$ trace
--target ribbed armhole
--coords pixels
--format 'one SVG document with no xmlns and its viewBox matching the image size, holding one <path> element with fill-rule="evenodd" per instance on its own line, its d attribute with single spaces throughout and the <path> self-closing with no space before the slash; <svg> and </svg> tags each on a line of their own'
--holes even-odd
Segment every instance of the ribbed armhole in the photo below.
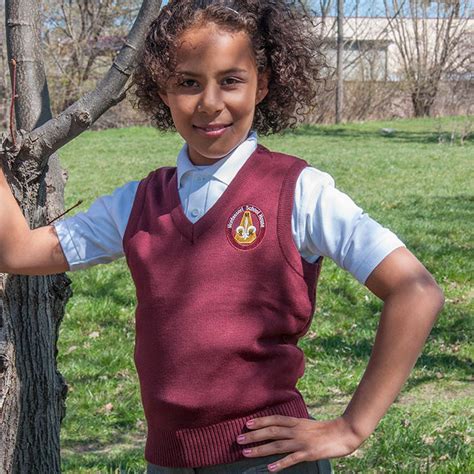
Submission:
<svg viewBox="0 0 474 474">
<path fill-rule="evenodd" d="M 300 276 L 305 276 L 302 268 L 301 257 L 295 244 L 292 236 L 291 227 L 292 214 L 294 202 L 294 197 L 297 179 L 302 171 L 308 164 L 302 160 L 299 160 L 290 167 L 281 189 L 279 200 L 277 231 L 279 243 L 281 249 L 284 257 L 288 263 Z"/>
<path fill-rule="evenodd" d="M 298 160 L 295 164 L 291 166 L 284 181 L 280 192 L 277 229 L 278 239 L 281 251 L 285 259 L 291 268 L 300 276 L 305 280 L 308 290 L 308 296 L 312 305 L 312 311 L 315 312 L 316 298 L 316 289 L 322 264 L 323 258 L 321 257 L 313 263 L 307 262 L 300 254 L 294 241 L 291 229 L 291 225 L 294 202 L 296 184 L 299 176 L 307 164 L 304 160 Z M 299 333 L 300 337 L 305 334 L 311 323 L 311 318 Z"/>
<path fill-rule="evenodd" d="M 139 218 L 142 210 L 145 203 L 145 199 L 146 189 L 151 179 L 154 172 L 152 172 L 144 179 L 139 183 L 135 196 L 128 222 L 123 235 L 122 243 L 124 251 L 126 258 L 128 253 L 128 244 L 130 237 L 130 235 L 136 227 Z"/>
</svg>

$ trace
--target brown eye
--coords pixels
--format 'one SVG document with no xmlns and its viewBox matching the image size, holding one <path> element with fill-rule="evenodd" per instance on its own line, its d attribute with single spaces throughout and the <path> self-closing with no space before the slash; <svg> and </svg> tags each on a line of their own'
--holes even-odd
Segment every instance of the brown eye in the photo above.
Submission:
<svg viewBox="0 0 474 474">
<path fill-rule="evenodd" d="M 222 84 L 222 85 L 227 86 L 231 86 L 236 85 L 242 82 L 242 81 L 237 78 L 231 77 L 223 79 Z"/>
<path fill-rule="evenodd" d="M 179 86 L 183 87 L 188 88 L 198 87 L 198 82 L 192 79 L 187 79 L 182 81 L 179 84 Z"/>
</svg>

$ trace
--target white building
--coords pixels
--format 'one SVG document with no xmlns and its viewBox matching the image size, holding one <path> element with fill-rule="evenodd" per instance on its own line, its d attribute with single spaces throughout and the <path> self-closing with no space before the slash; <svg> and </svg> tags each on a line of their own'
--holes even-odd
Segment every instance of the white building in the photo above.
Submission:
<svg viewBox="0 0 474 474">
<path fill-rule="evenodd" d="M 394 19 L 366 17 L 349 18 L 344 20 L 344 79 L 355 81 L 375 80 L 382 81 L 396 81 L 405 79 L 404 60 L 428 65 L 438 58 L 442 50 L 447 24 L 445 19 L 425 19 L 416 21 L 412 19 Z M 450 55 L 453 59 L 458 56 L 444 76 L 444 80 L 455 79 L 473 80 L 472 58 L 474 47 L 474 19 L 454 19 L 451 25 L 451 31 L 460 38 L 454 51 L 450 50 Z M 336 52 L 337 18 L 327 16 L 325 23 L 319 22 L 317 29 L 326 46 L 326 56 L 330 65 L 336 67 Z M 400 47 L 405 51 L 403 55 L 400 51 Z"/>
</svg>

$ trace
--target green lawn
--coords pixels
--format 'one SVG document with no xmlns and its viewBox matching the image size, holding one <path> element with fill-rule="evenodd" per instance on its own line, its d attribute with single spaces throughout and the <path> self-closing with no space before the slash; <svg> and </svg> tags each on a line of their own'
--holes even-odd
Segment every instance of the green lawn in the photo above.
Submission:
<svg viewBox="0 0 474 474">
<path fill-rule="evenodd" d="M 472 138 L 461 145 L 459 135 L 470 119 L 456 118 L 378 122 L 332 126 L 304 127 L 288 134 L 263 138 L 262 143 L 273 149 L 298 155 L 334 177 L 337 185 L 377 220 L 394 231 L 430 270 L 445 291 L 446 305 L 406 386 L 375 432 L 358 451 L 349 457 L 332 461 L 336 472 L 410 472 L 463 473 L 474 472 L 473 437 L 473 285 L 473 224 L 474 148 Z M 62 435 L 63 470 L 69 473 L 143 473 L 145 466 L 143 455 L 145 428 L 133 358 L 135 295 L 125 264 L 123 260 L 72 275 L 74 294 L 68 305 L 60 336 L 59 366 L 70 386 Z M 307 356 L 307 370 L 299 385 L 313 416 L 322 419 L 341 414 L 358 382 L 368 359 L 381 307 L 380 301 L 331 262 L 326 260 L 320 281 L 318 307 L 311 329 L 300 344 Z M 85 133 L 61 151 L 62 161 L 70 176 L 66 192 L 68 206 L 83 198 L 82 211 L 97 197 L 132 179 L 140 179 L 156 167 L 173 164 L 182 141 L 175 135 L 161 134 L 151 128 L 131 128 Z M 394 128 L 395 132 L 383 136 L 381 128 Z"/>
</svg>

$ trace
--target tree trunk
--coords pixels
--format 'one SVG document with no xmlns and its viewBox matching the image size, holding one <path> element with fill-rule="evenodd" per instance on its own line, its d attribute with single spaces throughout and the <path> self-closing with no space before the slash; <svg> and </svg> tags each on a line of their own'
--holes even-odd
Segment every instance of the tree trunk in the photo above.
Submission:
<svg viewBox="0 0 474 474">
<path fill-rule="evenodd" d="M 140 57 L 149 25 L 160 10 L 161 0 L 145 0 L 124 45 L 107 73 L 94 90 L 87 94 L 57 117 L 51 118 L 48 89 L 42 59 L 40 32 L 39 0 L 6 0 L 7 47 L 9 60 L 15 59 L 17 66 L 16 72 L 11 68 L 11 77 L 16 79 L 15 115 L 18 132 L 10 136 L 4 133 L 0 146 L 0 163 L 14 194 L 31 228 L 43 226 L 62 212 L 65 174 L 61 169 L 55 151 L 84 131 L 107 110 L 124 98 L 130 76 Z M 67 387 L 56 365 L 58 331 L 66 303 L 71 293 L 69 280 L 64 274 L 39 277 L 0 275 L 0 474 L 52 474 L 60 472 L 60 424 L 65 412 L 64 403 Z"/>
<path fill-rule="evenodd" d="M 69 280 L 64 274 L 45 277 L 25 277 L 11 276 L 3 279 L 1 314 L 0 360 L 4 362 L 1 368 L 3 372 L 0 382 L 0 419 L 2 427 L 0 438 L 0 473 L 60 473 L 59 431 L 64 412 L 67 387 L 56 366 L 56 344 L 60 321 L 63 317 L 65 304 L 70 295 Z M 41 49 L 39 3 L 31 0 L 11 0 L 6 3 L 7 30 L 10 29 L 7 42 L 8 57 L 16 60 L 16 80 L 17 94 L 15 112 L 16 126 L 28 132 L 52 118 Z M 25 173 L 25 168 L 18 169 L 11 177 L 16 183 L 16 196 L 29 223 L 31 228 L 43 225 L 63 210 L 64 175 L 61 169 L 57 155 L 51 155 L 44 171 L 35 161 L 26 162 L 29 173 Z"/>
<path fill-rule="evenodd" d="M 338 125 L 342 120 L 343 106 L 344 84 L 343 72 L 344 60 L 344 38 L 343 34 L 344 16 L 344 4 L 343 0 L 338 0 L 337 7 L 337 70 L 336 99 L 335 120 Z"/>
<path fill-rule="evenodd" d="M 437 92 L 430 88 L 430 90 L 421 90 L 417 89 L 411 94 L 411 98 L 415 117 L 429 117 L 431 113 L 431 109 L 433 104 L 436 97 Z"/>
</svg>

